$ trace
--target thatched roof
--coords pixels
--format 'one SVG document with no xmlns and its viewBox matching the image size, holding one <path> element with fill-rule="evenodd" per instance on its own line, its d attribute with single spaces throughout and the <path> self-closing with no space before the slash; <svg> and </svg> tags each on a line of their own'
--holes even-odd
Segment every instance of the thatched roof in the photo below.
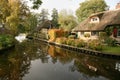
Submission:
<svg viewBox="0 0 120 80">
<path fill-rule="evenodd" d="M 76 27 L 72 30 L 74 31 L 99 31 L 104 30 L 107 26 L 112 25 L 120 25 L 120 9 L 115 9 L 117 10 L 106 11 L 93 14 L 86 19 L 82 22 Z M 90 23 L 92 17 L 99 17 L 100 20 L 99 23 Z"/>
<path fill-rule="evenodd" d="M 47 20 L 43 22 L 34 30 L 37 31 L 38 31 L 42 29 L 42 28 L 49 29 L 52 27 L 52 24 L 50 20 Z"/>
</svg>

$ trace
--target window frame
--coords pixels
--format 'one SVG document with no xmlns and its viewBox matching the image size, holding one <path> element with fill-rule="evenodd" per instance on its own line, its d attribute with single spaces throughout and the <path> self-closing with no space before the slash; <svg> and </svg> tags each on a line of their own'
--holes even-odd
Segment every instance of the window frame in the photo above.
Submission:
<svg viewBox="0 0 120 80">
<path fill-rule="evenodd" d="M 118 29 L 117 34 L 118 37 L 120 37 L 120 29 Z"/>
<path fill-rule="evenodd" d="M 82 33 L 81 31 L 81 36 L 84 36 L 84 32 L 85 34 L 84 30 Z"/>
<path fill-rule="evenodd" d="M 95 31 L 92 31 L 91 34 L 91 36 L 99 36 L 99 32 Z"/>
</svg>

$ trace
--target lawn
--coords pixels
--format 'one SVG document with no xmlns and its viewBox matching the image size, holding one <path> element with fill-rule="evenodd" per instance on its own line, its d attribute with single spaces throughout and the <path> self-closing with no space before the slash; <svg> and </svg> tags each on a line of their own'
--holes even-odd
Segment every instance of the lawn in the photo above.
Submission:
<svg viewBox="0 0 120 80">
<path fill-rule="evenodd" d="M 120 46 L 112 47 L 108 46 L 104 46 L 103 50 L 102 51 L 102 52 L 110 54 L 120 55 Z"/>
</svg>

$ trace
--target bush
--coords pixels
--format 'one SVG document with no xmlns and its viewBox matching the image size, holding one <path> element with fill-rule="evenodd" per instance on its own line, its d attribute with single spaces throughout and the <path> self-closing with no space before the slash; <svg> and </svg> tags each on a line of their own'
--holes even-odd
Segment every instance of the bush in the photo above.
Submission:
<svg viewBox="0 0 120 80">
<path fill-rule="evenodd" d="M 102 43 L 98 40 L 91 40 L 90 42 L 89 40 L 88 47 L 89 48 L 95 50 L 100 50 L 98 51 L 102 50 Z"/>
<path fill-rule="evenodd" d="M 68 37 L 68 38 L 73 39 L 77 38 L 76 37 L 76 35 L 71 35 L 69 36 Z"/>
<path fill-rule="evenodd" d="M 13 45 L 14 41 L 14 37 L 10 35 L 3 34 L 1 35 L 0 36 L 0 48 L 5 48 L 10 46 Z"/>
<path fill-rule="evenodd" d="M 68 40 L 64 37 L 59 37 L 61 38 L 56 38 L 55 42 L 62 44 L 66 44 L 66 40 Z"/>
<path fill-rule="evenodd" d="M 82 40 L 78 39 L 80 40 L 75 40 L 75 46 L 78 47 L 85 47 L 86 43 L 85 44 L 84 40 L 80 39 Z"/>
<path fill-rule="evenodd" d="M 90 37 L 90 35 L 91 34 L 88 33 L 84 34 L 84 37 Z"/>
<path fill-rule="evenodd" d="M 67 39 L 66 44 L 69 45 L 74 46 L 75 42 L 74 39 Z"/>
<path fill-rule="evenodd" d="M 51 29 L 48 31 L 49 39 L 50 37 L 49 41 L 55 41 L 55 39 L 60 37 L 64 37 L 68 36 L 68 32 L 61 29 Z"/>
<path fill-rule="evenodd" d="M 114 46 L 112 47 L 116 46 L 116 42 L 118 42 L 114 39 L 110 38 L 106 38 L 105 41 L 105 43 L 109 46 Z"/>
<path fill-rule="evenodd" d="M 104 40 L 107 36 L 106 32 L 100 32 L 99 35 L 99 39 Z"/>
</svg>

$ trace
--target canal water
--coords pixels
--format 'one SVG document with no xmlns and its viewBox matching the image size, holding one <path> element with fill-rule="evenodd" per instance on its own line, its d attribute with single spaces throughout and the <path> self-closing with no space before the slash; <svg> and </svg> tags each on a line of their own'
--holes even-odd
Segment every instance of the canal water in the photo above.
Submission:
<svg viewBox="0 0 120 80">
<path fill-rule="evenodd" d="M 85 53 L 79 53 L 63 49 L 38 41 L 32 40 L 28 40 L 22 43 L 18 43 L 15 47 L 0 53 L 0 80 L 120 80 L 120 60 L 106 58 L 93 56 L 84 54 Z"/>
</svg>

